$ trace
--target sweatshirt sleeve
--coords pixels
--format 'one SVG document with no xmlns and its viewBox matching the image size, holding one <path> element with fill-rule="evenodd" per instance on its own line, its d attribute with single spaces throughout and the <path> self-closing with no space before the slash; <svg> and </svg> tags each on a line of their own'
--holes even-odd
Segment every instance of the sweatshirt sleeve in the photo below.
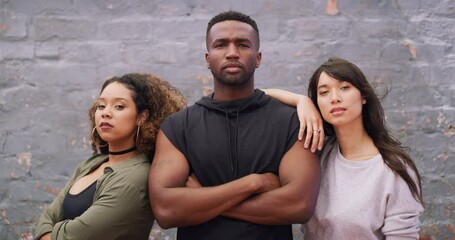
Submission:
<svg viewBox="0 0 455 240">
<path fill-rule="evenodd" d="M 53 228 L 51 236 L 51 240 L 58 240 L 81 239 L 91 240 L 102 239 L 114 239 L 118 236 L 122 236 L 125 226 L 131 226 L 131 221 L 139 219 L 148 219 L 149 225 L 153 222 L 151 210 L 147 208 L 149 204 L 146 191 L 144 191 L 120 178 L 119 179 L 111 180 L 106 185 L 101 187 L 103 189 L 98 199 L 81 215 L 71 220 L 64 220 L 56 223 Z"/>
<path fill-rule="evenodd" d="M 382 231 L 387 240 L 415 239 L 419 239 L 420 222 L 419 218 L 423 211 L 423 205 L 415 199 L 411 191 L 405 181 L 399 176 L 395 175 L 396 181 L 395 190 L 389 197 L 387 201 L 386 214 Z"/>
<path fill-rule="evenodd" d="M 59 193 L 52 203 L 47 207 L 45 209 L 40 217 L 34 235 L 34 239 L 36 240 L 40 239 L 43 235 L 52 231 L 55 224 L 63 219 L 63 202 L 65 195 L 69 189 L 72 185 L 75 179 L 78 174 L 79 167 L 62 190 Z"/>
</svg>

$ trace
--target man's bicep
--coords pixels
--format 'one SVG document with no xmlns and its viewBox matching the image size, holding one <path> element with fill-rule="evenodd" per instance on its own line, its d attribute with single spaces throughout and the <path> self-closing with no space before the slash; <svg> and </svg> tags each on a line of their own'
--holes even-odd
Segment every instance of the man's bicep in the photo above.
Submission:
<svg viewBox="0 0 455 240">
<path fill-rule="evenodd" d="M 282 185 L 285 185 L 289 184 L 293 185 L 300 194 L 307 195 L 309 194 L 318 196 L 317 195 L 319 188 L 321 171 L 318 157 L 309 150 L 304 148 L 302 141 L 296 141 L 293 146 L 289 149 L 283 157 L 280 164 L 279 173 L 280 180 Z"/>
<path fill-rule="evenodd" d="M 173 187 L 183 187 L 189 175 L 189 165 L 186 158 L 169 140 L 161 130 L 160 130 L 157 137 L 156 148 L 154 158 L 152 164 L 150 173 L 149 182 L 150 186 L 157 186 L 166 188 Z"/>
</svg>

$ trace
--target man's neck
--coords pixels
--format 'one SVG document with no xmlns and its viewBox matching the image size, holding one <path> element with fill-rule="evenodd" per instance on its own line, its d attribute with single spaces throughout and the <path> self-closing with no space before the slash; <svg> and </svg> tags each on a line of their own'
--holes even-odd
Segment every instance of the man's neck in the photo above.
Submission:
<svg viewBox="0 0 455 240">
<path fill-rule="evenodd" d="M 233 85 L 229 86 L 223 85 L 222 86 L 215 84 L 214 88 L 214 92 L 213 99 L 221 101 L 230 101 L 242 99 L 252 96 L 254 92 L 254 84 L 245 85 L 241 85 L 237 86 Z"/>
</svg>

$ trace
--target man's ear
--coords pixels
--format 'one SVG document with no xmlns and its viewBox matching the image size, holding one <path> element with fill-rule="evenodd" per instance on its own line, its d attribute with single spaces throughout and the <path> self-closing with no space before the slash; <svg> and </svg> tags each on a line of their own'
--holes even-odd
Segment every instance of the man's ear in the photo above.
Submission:
<svg viewBox="0 0 455 240">
<path fill-rule="evenodd" d="M 205 54 L 205 60 L 207 68 L 210 69 L 209 59 L 209 55 L 207 51 Z"/>
<path fill-rule="evenodd" d="M 259 51 L 257 54 L 256 58 L 257 62 L 255 67 L 258 68 L 259 68 L 262 58 L 262 52 Z"/>
</svg>

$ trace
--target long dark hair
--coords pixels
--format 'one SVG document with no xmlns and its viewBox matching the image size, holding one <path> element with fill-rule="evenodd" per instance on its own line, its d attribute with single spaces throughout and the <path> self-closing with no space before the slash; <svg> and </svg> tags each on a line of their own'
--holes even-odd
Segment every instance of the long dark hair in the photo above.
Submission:
<svg viewBox="0 0 455 240">
<path fill-rule="evenodd" d="M 394 173 L 399 175 L 408 185 L 413 195 L 419 202 L 423 203 L 421 189 L 421 179 L 417 167 L 410 157 L 406 152 L 400 142 L 391 135 L 386 125 L 383 108 L 378 97 L 362 72 L 356 65 L 346 60 L 336 57 L 332 57 L 318 68 L 310 79 L 308 90 L 308 95 L 312 100 L 317 109 L 320 111 L 317 101 L 317 91 L 318 81 L 321 74 L 323 72 L 338 80 L 347 82 L 353 85 L 360 91 L 362 96 L 367 101 L 363 106 L 362 113 L 363 125 L 367 133 L 372 139 L 382 156 L 385 163 Z M 334 135 L 334 130 L 332 125 L 323 119 L 324 129 L 327 136 Z M 417 181 L 414 181 L 408 172 L 407 167 L 414 171 Z"/>
</svg>

